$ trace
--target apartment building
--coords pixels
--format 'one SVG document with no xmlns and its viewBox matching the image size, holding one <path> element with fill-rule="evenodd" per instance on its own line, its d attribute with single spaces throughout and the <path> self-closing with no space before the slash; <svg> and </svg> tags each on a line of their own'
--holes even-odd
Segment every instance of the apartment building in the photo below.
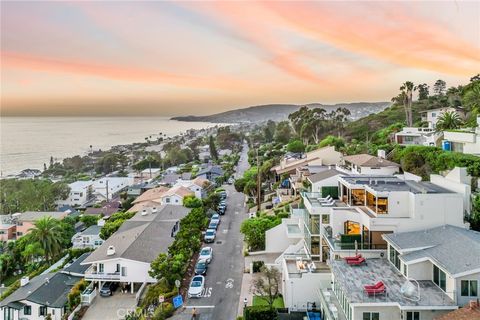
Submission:
<svg viewBox="0 0 480 320">
<path fill-rule="evenodd" d="M 20 213 L 16 213 L 11 216 L 16 225 L 16 237 L 17 239 L 29 233 L 30 229 L 34 228 L 36 221 L 45 217 L 50 217 L 54 219 L 61 220 L 68 216 L 68 212 L 55 211 L 49 212 L 43 212 L 28 211 Z"/>
</svg>

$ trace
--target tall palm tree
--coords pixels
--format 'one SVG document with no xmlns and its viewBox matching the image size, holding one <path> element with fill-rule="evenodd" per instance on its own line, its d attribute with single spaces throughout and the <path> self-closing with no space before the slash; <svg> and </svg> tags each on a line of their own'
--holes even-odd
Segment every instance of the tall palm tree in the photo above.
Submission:
<svg viewBox="0 0 480 320">
<path fill-rule="evenodd" d="M 400 88 L 400 89 L 402 93 L 404 108 L 405 109 L 407 126 L 411 127 L 413 124 L 412 103 L 413 97 L 413 93 L 416 89 L 416 88 L 413 82 L 409 81 L 406 81 Z"/>
<path fill-rule="evenodd" d="M 46 216 L 36 221 L 33 228 L 30 229 L 30 235 L 33 241 L 39 242 L 41 247 L 44 252 L 45 260 L 50 261 L 55 255 L 59 254 L 62 248 L 61 244 L 62 242 L 62 230 L 57 220 L 56 220 L 49 216 Z"/>
<path fill-rule="evenodd" d="M 459 115 L 454 111 L 446 111 L 439 116 L 438 119 L 436 126 L 437 131 L 458 129 L 462 125 L 462 121 Z"/>
</svg>

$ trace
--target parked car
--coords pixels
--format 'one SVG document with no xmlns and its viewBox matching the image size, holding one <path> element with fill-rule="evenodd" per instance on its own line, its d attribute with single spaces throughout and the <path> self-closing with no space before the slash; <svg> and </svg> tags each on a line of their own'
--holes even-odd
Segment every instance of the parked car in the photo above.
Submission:
<svg viewBox="0 0 480 320">
<path fill-rule="evenodd" d="M 199 260 L 204 260 L 208 263 L 210 263 L 213 258 L 213 249 L 210 247 L 205 247 L 201 249 L 199 257 Z"/>
<path fill-rule="evenodd" d="M 115 291 L 118 287 L 118 283 L 116 282 L 105 282 L 101 288 L 99 292 L 102 297 L 112 296 Z"/>
<path fill-rule="evenodd" d="M 190 298 L 194 297 L 199 298 L 201 297 L 203 292 L 205 283 L 205 277 L 201 275 L 197 275 L 192 278 L 188 291 L 188 297 Z"/>
<path fill-rule="evenodd" d="M 218 226 L 218 223 L 214 221 L 210 221 L 208 228 L 208 229 L 212 229 L 217 230 Z"/>
<path fill-rule="evenodd" d="M 226 211 L 226 207 L 219 207 L 218 210 L 217 210 L 220 215 L 224 215 Z"/>
<path fill-rule="evenodd" d="M 218 226 L 220 223 L 220 215 L 218 213 L 214 213 L 216 214 L 213 214 L 210 220 L 210 222 L 216 222 Z"/>
<path fill-rule="evenodd" d="M 195 270 L 194 271 L 196 275 L 205 275 L 208 267 L 208 263 L 206 260 L 200 259 L 199 259 L 195 266 Z"/>
<path fill-rule="evenodd" d="M 215 241 L 216 234 L 216 230 L 214 229 L 207 229 L 204 236 L 204 242 L 207 243 L 211 243 Z"/>
<path fill-rule="evenodd" d="M 233 177 L 230 177 L 227 182 L 230 186 L 231 185 L 234 184 L 235 180 Z"/>
</svg>

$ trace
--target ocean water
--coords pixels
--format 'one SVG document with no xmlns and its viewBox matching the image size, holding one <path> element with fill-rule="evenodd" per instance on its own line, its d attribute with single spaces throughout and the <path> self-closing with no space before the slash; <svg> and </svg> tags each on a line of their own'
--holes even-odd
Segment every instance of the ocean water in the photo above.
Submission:
<svg viewBox="0 0 480 320">
<path fill-rule="evenodd" d="M 191 129 L 200 129 L 215 126 L 211 123 L 174 121 L 166 117 L 0 117 L 0 169 L 2 176 L 13 174 L 27 168 L 43 170 L 43 163 L 48 164 L 51 156 L 58 160 L 76 155 L 85 155 L 90 149 L 91 144 L 94 151 L 100 149 L 105 150 L 115 145 L 126 144 L 145 141 L 145 137 L 150 136 L 155 140 L 160 133 L 173 136 Z"/>
</svg>

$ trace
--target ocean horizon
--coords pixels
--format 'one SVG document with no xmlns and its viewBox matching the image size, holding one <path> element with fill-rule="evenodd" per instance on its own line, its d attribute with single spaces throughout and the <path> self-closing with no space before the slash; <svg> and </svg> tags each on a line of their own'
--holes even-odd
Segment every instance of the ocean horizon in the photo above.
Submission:
<svg viewBox="0 0 480 320">
<path fill-rule="evenodd" d="M 106 150 L 116 145 L 144 142 L 146 137 L 156 138 L 161 133 L 169 137 L 177 135 L 190 129 L 201 129 L 219 125 L 214 123 L 176 121 L 164 116 L 123 116 L 107 117 L 103 116 L 47 117 L 9 117 L 0 117 L 0 166 L 1 176 L 16 174 L 26 168 L 43 170 L 43 163 L 48 165 L 51 156 L 58 161 L 76 155 L 86 155 L 90 150 L 90 144 L 93 150 Z"/>
</svg>

